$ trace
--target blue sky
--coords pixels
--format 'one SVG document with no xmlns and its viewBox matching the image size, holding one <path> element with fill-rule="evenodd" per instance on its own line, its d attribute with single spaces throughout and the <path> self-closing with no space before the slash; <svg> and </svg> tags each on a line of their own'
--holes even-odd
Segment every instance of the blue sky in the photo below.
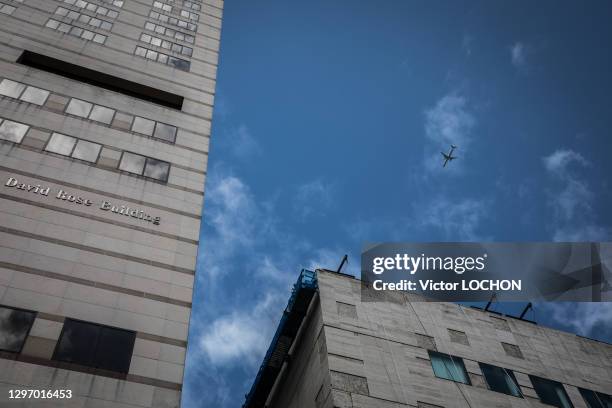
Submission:
<svg viewBox="0 0 612 408">
<path fill-rule="evenodd" d="M 306 2 L 233 0 L 226 2 L 198 269 L 183 398 L 183 407 L 240 407 L 252 382 L 301 267 L 336 267 L 345 252 L 350 256 L 348 271 L 357 275 L 360 250 L 364 242 L 484 240 L 499 241 L 610 240 L 612 231 L 612 191 L 608 179 L 612 173 L 610 131 L 612 119 L 612 50 L 608 44 L 612 34 L 612 4 L 596 0 L 585 6 L 576 2 L 452 2 L 313 0 Z M 543 324 L 610 341 L 612 336 L 612 304 L 544 304 L 536 306 L 536 318 Z M 439 152 L 452 143 L 457 144 L 458 160 L 442 170 Z"/>
</svg>

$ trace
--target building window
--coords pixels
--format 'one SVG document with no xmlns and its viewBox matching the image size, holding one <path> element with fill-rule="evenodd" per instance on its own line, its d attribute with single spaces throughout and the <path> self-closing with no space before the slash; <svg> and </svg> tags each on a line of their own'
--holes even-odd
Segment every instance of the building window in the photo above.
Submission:
<svg viewBox="0 0 612 408">
<path fill-rule="evenodd" d="M 159 25 L 149 22 L 145 22 L 145 29 L 153 32 L 171 37 L 181 41 L 185 41 L 192 44 L 195 42 L 195 37 L 191 35 L 182 33 L 183 32 L 178 31 Z"/>
<path fill-rule="evenodd" d="M 66 113 L 96 121 L 106 124 L 111 124 L 115 113 L 115 110 L 103 106 L 97 105 L 81 100 L 72 97 L 66 109 Z"/>
<path fill-rule="evenodd" d="M 193 53 L 193 49 L 190 47 L 180 45 L 145 33 L 142 33 L 140 39 L 140 40 L 144 42 L 152 45 L 170 50 L 177 53 L 182 54 L 186 56 L 191 57 Z"/>
<path fill-rule="evenodd" d="M 197 25 L 187 21 L 182 20 L 172 17 L 164 15 L 154 11 L 150 11 L 149 17 L 167 24 L 173 25 L 178 27 L 192 31 L 197 31 Z"/>
<path fill-rule="evenodd" d="M 0 4 L 0 13 L 11 15 L 16 9 L 16 7 L 9 5 L 1 3 Z"/>
<path fill-rule="evenodd" d="M 7 79 L 3 79 L 0 85 L 0 95 L 2 95 L 38 105 L 43 105 L 49 95 L 49 92 L 45 90 Z"/>
<path fill-rule="evenodd" d="M 6 96 L 13 98 L 18 99 L 21 94 L 26 87 L 26 85 L 7 79 L 3 79 L 0 83 L 0 94 Z"/>
<path fill-rule="evenodd" d="M 72 363 L 90 367 L 124 373 L 128 372 L 135 340 L 136 332 L 70 319 L 66 319 L 53 356 L 54 360 Z"/>
<path fill-rule="evenodd" d="M 466 384 L 470 384 L 469 378 L 462 359 L 461 358 L 433 351 L 429 351 L 429 355 L 434 373 L 436 377 Z"/>
<path fill-rule="evenodd" d="M 507 355 L 513 357 L 521 359 L 524 359 L 523 355 L 519 347 L 519 346 L 503 342 L 501 342 L 501 344 L 503 348 Z"/>
<path fill-rule="evenodd" d="M 150 136 L 154 133 L 155 122 L 144 118 L 136 116 L 134 119 L 132 126 L 132 130 L 135 132 Z"/>
<path fill-rule="evenodd" d="M 96 105 L 93 108 L 89 117 L 89 119 L 93 120 L 107 124 L 111 124 L 115 111 L 113 110 L 102 106 Z"/>
<path fill-rule="evenodd" d="M 5 140 L 16 143 L 21 143 L 22 140 L 29 128 L 29 126 L 24 124 L 0 118 L 0 139 Z"/>
<path fill-rule="evenodd" d="M 58 133 L 53 133 L 44 150 L 54 153 L 75 158 L 93 163 L 97 162 L 102 146 L 99 144 L 79 139 Z"/>
<path fill-rule="evenodd" d="M 560 408 L 574 408 L 562 384 L 556 381 L 545 379 L 530 375 L 529 377 L 539 398 L 542 403 L 554 406 Z"/>
<path fill-rule="evenodd" d="M 479 363 L 480 367 L 485 378 L 489 389 L 498 392 L 518 397 L 523 397 L 513 372 L 504 368 L 499 367 L 483 363 Z"/>
<path fill-rule="evenodd" d="M 173 126 L 157 122 L 155 128 L 154 137 L 174 143 L 176 138 L 177 128 Z"/>
<path fill-rule="evenodd" d="M 131 173 L 147 177 L 166 182 L 168 179 L 170 164 L 166 162 L 128 152 L 123 152 L 119 165 L 119 169 Z"/>
<path fill-rule="evenodd" d="M 69 34 L 87 41 L 92 41 L 99 44 L 104 44 L 107 38 L 105 35 L 100 34 L 75 26 L 53 19 L 49 19 L 45 25 L 45 27 L 67 34 Z"/>
<path fill-rule="evenodd" d="M 167 12 L 171 12 L 172 10 L 172 6 L 161 2 L 159 1 L 154 1 L 153 6 L 153 7 L 158 8 L 162 10 Z"/>
<path fill-rule="evenodd" d="M 64 3 L 76 6 L 76 7 L 85 9 L 92 12 L 114 19 L 118 16 L 118 12 L 114 10 L 88 2 L 81 0 L 64 0 Z M 123 6 L 123 1 L 114 2 L 106 1 L 107 3 L 115 5 L 119 7 Z"/>
<path fill-rule="evenodd" d="M 113 25 L 111 22 L 106 21 L 70 10 L 63 7 L 58 7 L 55 12 L 57 15 L 81 22 L 81 23 L 105 30 L 110 31 Z"/>
<path fill-rule="evenodd" d="M 580 393 L 587 404 L 589 408 L 612 408 L 612 396 L 599 392 L 588 390 L 581 388 L 579 388 Z"/>
<path fill-rule="evenodd" d="M 34 322 L 36 316 L 35 312 L 12 308 L 10 307 L 0 306 L 0 350 L 10 352 L 17 353 L 21 352 L 27 336 Z"/>
<path fill-rule="evenodd" d="M 28 86 L 21 96 L 20 99 L 27 102 L 42 106 L 46 101 L 50 93 L 48 91 L 38 88 L 32 86 Z"/>
<path fill-rule="evenodd" d="M 167 54 L 145 48 L 137 46 L 134 52 L 135 55 L 144 58 L 162 63 L 184 71 L 189 71 L 190 67 L 190 62 Z"/>
</svg>

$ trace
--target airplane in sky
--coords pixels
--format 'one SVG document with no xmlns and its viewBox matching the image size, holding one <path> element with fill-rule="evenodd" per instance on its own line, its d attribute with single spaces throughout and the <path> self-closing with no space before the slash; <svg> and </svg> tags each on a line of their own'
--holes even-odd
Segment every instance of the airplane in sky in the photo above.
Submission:
<svg viewBox="0 0 612 408">
<path fill-rule="evenodd" d="M 453 152 L 457 147 L 457 146 L 451 144 L 451 148 L 448 154 L 441 152 L 445 160 L 444 161 L 443 167 L 446 167 L 447 163 L 457 158 L 456 156 L 452 156 Z"/>
</svg>

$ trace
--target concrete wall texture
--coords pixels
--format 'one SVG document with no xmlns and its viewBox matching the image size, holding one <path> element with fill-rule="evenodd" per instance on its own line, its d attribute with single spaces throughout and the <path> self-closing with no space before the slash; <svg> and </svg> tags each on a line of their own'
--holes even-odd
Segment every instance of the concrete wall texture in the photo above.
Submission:
<svg viewBox="0 0 612 408">
<path fill-rule="evenodd" d="M 37 312 L 36 317 L 20 352 L 0 351 L 0 406 L 149 407 L 179 407 L 207 164 L 222 18 L 223 0 L 0 0 L 0 82 L 0 140 L 0 306 Z M 53 356 L 67 318 L 128 330 L 136 333 L 128 373 L 115 373 L 77 365 L 60 364 Z M 182 109 L 166 107 L 145 98 L 90 84 L 18 62 L 26 50 L 183 97 Z M 9 399 L 10 389 L 72 389 L 73 397 L 68 400 Z M 69 136 L 68 140 L 99 151 L 85 161 L 74 151 L 51 150 L 53 133 Z M 10 185 L 10 177 L 22 184 L 49 188 L 48 195 Z M 135 217 L 101 208 L 104 204 L 136 210 Z M 137 154 L 136 168 L 121 166 L 126 153 Z M 71 109 L 73 99 L 84 101 L 87 112 Z M 65 198 L 69 195 L 92 201 L 90 206 Z M 60 189 L 66 195 L 57 199 Z"/>
<path fill-rule="evenodd" d="M 305 323 L 306 327 L 293 349 L 289 365 L 279 379 L 269 400 L 271 408 L 391 408 L 415 407 L 422 408 L 492 408 L 551 407 L 540 402 L 528 375 L 532 375 L 561 382 L 575 408 L 588 408 L 577 388 L 612 394 L 612 345 L 606 344 L 519 320 L 449 303 L 426 302 L 398 293 L 383 296 L 375 302 L 363 302 L 360 281 L 344 275 L 318 270 L 319 296 L 314 298 L 315 305 Z M 469 376 L 471 385 L 438 378 L 434 375 L 428 349 L 462 358 Z M 478 362 L 494 365 L 513 371 L 524 398 L 516 397 L 489 390 Z"/>
</svg>

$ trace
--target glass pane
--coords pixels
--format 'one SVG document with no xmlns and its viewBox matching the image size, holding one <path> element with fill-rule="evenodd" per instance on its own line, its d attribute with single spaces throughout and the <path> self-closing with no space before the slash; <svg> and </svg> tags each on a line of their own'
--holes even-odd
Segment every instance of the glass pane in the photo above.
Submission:
<svg viewBox="0 0 612 408">
<path fill-rule="evenodd" d="M 546 404 L 552 405 L 559 408 L 574 408 L 568 397 L 564 389 L 562 384 L 555 381 L 545 379 L 529 375 L 530 378 L 536 392 L 541 401 Z"/>
<path fill-rule="evenodd" d="M 167 181 L 169 169 L 169 163 L 149 158 L 148 157 L 144 173 L 145 176 L 159 180 L 163 181 Z"/>
<path fill-rule="evenodd" d="M 463 383 L 470 384 L 463 362 L 461 358 L 448 355 L 436 352 L 429 351 L 430 359 L 434 373 L 437 377 Z"/>
<path fill-rule="evenodd" d="M 0 84 L 0 94 L 3 95 L 14 98 L 18 98 L 23 91 L 26 87 L 26 85 L 13 81 L 4 78 Z"/>
<path fill-rule="evenodd" d="M 44 90 L 36 87 L 28 86 L 24 93 L 20 97 L 21 100 L 39 105 L 43 105 L 49 95 L 49 91 Z"/>
<path fill-rule="evenodd" d="M 132 128 L 133 131 L 147 135 L 152 135 L 155 127 L 155 122 L 141 117 L 136 116 L 133 123 Z"/>
<path fill-rule="evenodd" d="M 45 149 L 45 150 L 59 154 L 67 156 L 71 154 L 73 148 L 76 142 L 75 138 L 65 135 L 57 133 L 53 133 Z"/>
<path fill-rule="evenodd" d="M 84 160 L 95 163 L 97 161 L 99 153 L 101 149 L 101 145 L 83 140 L 79 140 L 77 143 L 73 153 L 72 152 L 72 157 L 79 159 Z"/>
<path fill-rule="evenodd" d="M 579 388 L 580 393 L 587 404 L 588 408 L 603 408 L 594 391 Z"/>
<path fill-rule="evenodd" d="M 89 366 L 93 366 L 94 356 L 92 352 L 97 346 L 100 335 L 100 331 L 101 327 L 93 324 L 66 319 L 64 325 L 62 334 L 54 354 L 53 359 L 68 362 Z"/>
<path fill-rule="evenodd" d="M 177 128 L 176 127 L 161 123 L 156 124 L 154 136 L 161 139 L 172 142 L 176 141 L 175 140 Z"/>
<path fill-rule="evenodd" d="M 89 117 L 89 119 L 108 124 L 112 123 L 113 116 L 115 111 L 111 109 L 101 106 L 95 105 Z"/>
<path fill-rule="evenodd" d="M 480 366 L 490 390 L 518 397 L 522 396 L 512 372 L 503 368 L 481 363 Z"/>
<path fill-rule="evenodd" d="M 20 352 L 25 341 L 27 335 L 35 319 L 35 313 L 33 312 L 23 311 L 10 308 L 0 307 L 0 350 L 12 352 Z"/>
<path fill-rule="evenodd" d="M 95 364 L 98 368 L 120 372 L 127 373 L 129 368 L 135 340 L 135 333 L 125 330 L 104 327 L 101 331 L 100 340 L 95 355 Z"/>
<path fill-rule="evenodd" d="M 11 141 L 17 143 L 21 142 L 25 134 L 30 127 L 26 125 L 8 120 L 4 120 L 0 126 L 0 139 Z"/>
<path fill-rule="evenodd" d="M 72 98 L 66 110 L 66 114 L 67 113 L 86 118 L 89 114 L 92 109 L 93 105 L 87 102 Z"/>
<path fill-rule="evenodd" d="M 141 174 L 143 173 L 146 157 L 127 152 L 124 152 L 122 156 L 119 168 L 121 170 L 127 171 L 132 173 Z"/>
<path fill-rule="evenodd" d="M 598 399 L 602 404 L 603 408 L 612 408 L 612 396 L 598 392 L 595 394 L 597 395 Z"/>
</svg>

